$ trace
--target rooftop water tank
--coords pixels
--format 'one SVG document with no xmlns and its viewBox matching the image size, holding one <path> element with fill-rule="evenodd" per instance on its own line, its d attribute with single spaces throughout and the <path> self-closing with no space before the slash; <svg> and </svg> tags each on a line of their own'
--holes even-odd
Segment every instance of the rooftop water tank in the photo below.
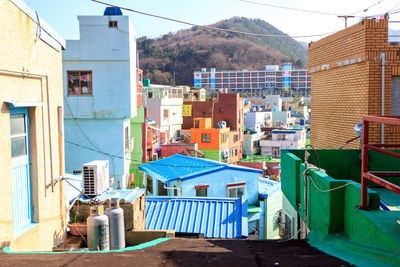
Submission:
<svg viewBox="0 0 400 267">
<path fill-rule="evenodd" d="M 121 9 L 117 7 L 107 7 L 104 12 L 104 16 L 121 16 L 123 15 Z"/>
<path fill-rule="evenodd" d="M 147 78 L 143 80 L 143 86 L 145 87 L 149 87 L 150 85 L 150 79 Z"/>
</svg>

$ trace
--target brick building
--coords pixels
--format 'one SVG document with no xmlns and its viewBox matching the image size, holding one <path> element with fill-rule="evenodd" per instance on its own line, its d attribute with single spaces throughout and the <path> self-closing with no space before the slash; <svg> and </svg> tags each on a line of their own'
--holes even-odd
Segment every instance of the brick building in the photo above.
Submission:
<svg viewBox="0 0 400 267">
<path fill-rule="evenodd" d="M 193 121 L 194 118 L 212 118 L 212 123 L 211 128 L 217 128 L 219 121 L 226 121 L 226 127 L 230 128 L 229 139 L 229 154 L 230 162 L 235 162 L 242 158 L 242 151 L 243 131 L 244 119 L 243 110 L 244 102 L 238 93 L 219 93 L 213 101 L 183 101 L 183 107 L 191 112 L 183 112 L 183 120 L 182 129 L 189 129 L 194 128 Z"/>
<path fill-rule="evenodd" d="M 381 115 L 382 99 L 382 74 L 384 69 L 385 77 L 384 81 L 385 101 L 384 108 L 386 116 L 400 115 L 399 108 L 400 100 L 399 96 L 400 88 L 400 45 L 395 43 L 388 43 L 388 20 L 367 19 L 353 26 L 322 39 L 309 45 L 309 70 L 312 82 L 311 99 L 312 114 L 311 119 L 311 144 L 317 148 L 338 148 L 348 140 L 355 137 L 354 126 L 361 120 L 363 115 Z M 400 129 L 386 126 L 384 134 L 385 142 L 395 142 L 399 140 Z M 373 125 L 370 131 L 371 142 L 381 142 L 381 125 Z M 345 146 L 345 148 L 359 148 L 359 142 L 355 141 Z M 384 66 L 382 58 L 383 52 L 386 60 Z"/>
</svg>

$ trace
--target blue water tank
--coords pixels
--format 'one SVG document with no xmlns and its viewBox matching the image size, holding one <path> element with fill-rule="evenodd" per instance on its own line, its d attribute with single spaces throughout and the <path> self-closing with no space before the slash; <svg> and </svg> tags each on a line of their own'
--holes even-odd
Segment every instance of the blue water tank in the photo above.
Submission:
<svg viewBox="0 0 400 267">
<path fill-rule="evenodd" d="M 116 15 L 120 16 L 123 15 L 121 9 L 117 7 L 107 7 L 104 12 L 104 16 L 118 16 Z"/>
</svg>

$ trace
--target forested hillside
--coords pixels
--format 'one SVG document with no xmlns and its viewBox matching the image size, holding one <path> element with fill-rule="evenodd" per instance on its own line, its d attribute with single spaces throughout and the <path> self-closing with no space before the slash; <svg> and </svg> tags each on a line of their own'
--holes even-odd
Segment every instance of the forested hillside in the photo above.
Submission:
<svg viewBox="0 0 400 267">
<path fill-rule="evenodd" d="M 149 78 L 153 84 L 169 84 L 184 85 L 193 85 L 193 72 L 203 67 L 210 68 L 214 67 L 218 70 L 233 70 L 244 69 L 253 70 L 264 69 L 265 65 L 278 64 L 289 61 L 293 63 L 294 68 L 304 68 L 307 63 L 307 50 L 303 45 L 291 38 L 261 37 L 203 29 L 193 27 L 188 30 L 181 30 L 174 34 L 166 34 L 160 38 L 152 39 L 142 37 L 137 40 L 137 44 L 140 61 L 140 68 L 143 69 L 145 78 Z M 257 33 L 281 35 L 285 34 L 263 20 L 235 17 L 228 20 L 221 21 L 211 26 L 227 29 Z"/>
</svg>

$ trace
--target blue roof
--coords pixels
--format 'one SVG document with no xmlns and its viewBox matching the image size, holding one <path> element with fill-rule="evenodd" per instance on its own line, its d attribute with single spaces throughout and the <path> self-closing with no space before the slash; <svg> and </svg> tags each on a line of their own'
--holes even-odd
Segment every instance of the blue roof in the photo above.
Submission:
<svg viewBox="0 0 400 267">
<path fill-rule="evenodd" d="M 242 198 L 229 198 L 173 197 L 146 197 L 146 229 L 155 230 L 174 230 L 180 233 L 192 233 L 203 234 L 207 238 L 241 238 L 248 233 L 247 224 L 242 222 L 244 216 L 247 221 L 247 201 L 242 202 Z"/>
<path fill-rule="evenodd" d="M 139 166 L 139 169 L 160 180 L 166 183 L 175 180 L 183 180 L 190 179 L 210 173 L 219 171 L 225 169 L 252 172 L 257 173 L 262 173 L 262 171 L 257 169 L 236 165 L 221 162 L 212 160 L 187 156 L 179 154 L 174 155 L 154 162 L 152 162 Z"/>
<path fill-rule="evenodd" d="M 267 178 L 259 178 L 259 196 L 265 199 L 266 199 L 270 196 L 281 189 L 281 183 L 277 181 L 272 180 Z"/>
<path fill-rule="evenodd" d="M 110 189 L 104 192 L 95 198 L 95 200 L 102 201 L 113 198 L 118 198 L 120 202 L 122 199 L 126 202 L 132 202 L 138 197 L 145 193 L 145 189 L 139 188 L 135 188 L 133 189 Z M 86 197 L 81 195 L 78 200 L 82 202 L 88 202 L 92 200 Z"/>
</svg>

